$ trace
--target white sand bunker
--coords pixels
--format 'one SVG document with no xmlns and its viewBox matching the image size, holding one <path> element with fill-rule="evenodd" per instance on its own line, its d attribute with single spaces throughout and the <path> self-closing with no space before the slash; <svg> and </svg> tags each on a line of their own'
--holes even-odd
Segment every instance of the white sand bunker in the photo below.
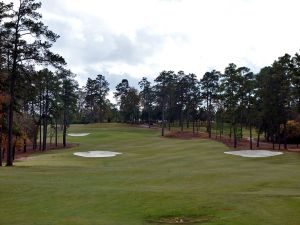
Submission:
<svg viewBox="0 0 300 225">
<path fill-rule="evenodd" d="M 257 158 L 264 157 L 268 157 L 281 155 L 283 154 L 282 152 L 278 152 L 265 150 L 242 150 L 240 151 L 234 151 L 224 152 L 225 154 L 238 155 L 236 156 L 248 157 Z"/>
<path fill-rule="evenodd" d="M 91 133 L 69 133 L 68 136 L 75 137 L 82 137 L 87 136 Z"/>
<path fill-rule="evenodd" d="M 82 157 L 93 158 L 99 158 L 114 157 L 118 155 L 123 154 L 118 152 L 104 151 L 89 151 L 87 152 L 79 152 L 73 153 L 74 155 Z"/>
</svg>

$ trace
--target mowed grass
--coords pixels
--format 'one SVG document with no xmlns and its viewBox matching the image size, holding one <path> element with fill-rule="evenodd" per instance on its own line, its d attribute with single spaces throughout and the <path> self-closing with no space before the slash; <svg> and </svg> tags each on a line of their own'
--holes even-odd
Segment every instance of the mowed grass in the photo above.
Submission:
<svg viewBox="0 0 300 225">
<path fill-rule="evenodd" d="M 0 225 L 138 225 L 157 224 L 148 222 L 163 217 L 201 217 L 210 219 L 206 222 L 194 224 L 225 225 L 300 225 L 300 155 L 296 153 L 289 153 L 276 157 L 260 159 L 243 158 L 223 154 L 228 149 L 223 144 L 207 140 L 181 140 L 161 138 L 159 130 L 151 130 L 114 124 L 110 125 L 92 124 L 94 125 L 75 125 L 70 128 L 70 132 L 91 132 L 88 137 L 70 137 L 68 141 L 81 144 L 73 149 L 55 151 L 34 155 L 27 161 L 17 162 L 13 168 L 0 168 Z M 113 158 L 82 158 L 71 155 L 74 151 L 107 150 L 117 151 L 123 154 Z"/>
</svg>

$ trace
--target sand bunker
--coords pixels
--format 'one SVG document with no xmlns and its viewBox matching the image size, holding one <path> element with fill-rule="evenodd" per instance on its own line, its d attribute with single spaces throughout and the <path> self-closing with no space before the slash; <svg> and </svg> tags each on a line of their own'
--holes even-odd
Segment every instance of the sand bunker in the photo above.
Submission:
<svg viewBox="0 0 300 225">
<path fill-rule="evenodd" d="M 68 136 L 75 137 L 82 137 L 87 136 L 91 133 L 69 133 Z"/>
<path fill-rule="evenodd" d="M 223 153 L 228 154 L 235 155 L 245 157 L 257 158 L 264 157 L 268 157 L 281 155 L 283 154 L 282 152 L 278 152 L 265 150 L 242 150 L 240 151 L 233 151 L 225 152 Z"/>
<path fill-rule="evenodd" d="M 99 158 L 114 157 L 118 155 L 122 154 L 122 153 L 107 151 L 90 151 L 86 152 L 79 152 L 73 153 L 74 155 L 82 157 L 93 158 Z"/>
</svg>

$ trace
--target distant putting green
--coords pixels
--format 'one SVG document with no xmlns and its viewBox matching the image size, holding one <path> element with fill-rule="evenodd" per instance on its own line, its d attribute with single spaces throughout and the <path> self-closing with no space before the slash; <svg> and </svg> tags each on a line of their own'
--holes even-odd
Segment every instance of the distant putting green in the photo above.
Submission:
<svg viewBox="0 0 300 225">
<path fill-rule="evenodd" d="M 223 154 L 230 149 L 220 143 L 207 140 L 182 140 L 161 138 L 159 130 L 144 129 L 115 124 L 109 125 L 95 124 L 91 125 L 77 125 L 70 128 L 70 133 L 91 133 L 84 137 L 67 137 L 70 142 L 79 143 L 79 147 L 34 155 L 28 160 L 16 163 L 14 168 L 0 168 L 0 225 L 145 225 L 170 223 L 177 224 L 184 222 L 201 225 L 300 225 L 300 155 L 296 153 L 286 153 L 280 156 L 267 158 L 244 158 Z M 85 158 L 74 156 L 74 152 L 83 152 L 92 150 L 116 151 L 123 154 L 112 158 Z"/>
</svg>

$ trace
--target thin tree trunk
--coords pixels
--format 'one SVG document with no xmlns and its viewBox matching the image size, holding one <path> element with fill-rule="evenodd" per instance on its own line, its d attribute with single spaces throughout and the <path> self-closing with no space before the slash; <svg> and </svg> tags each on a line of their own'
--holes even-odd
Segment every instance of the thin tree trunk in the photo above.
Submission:
<svg viewBox="0 0 300 225">
<path fill-rule="evenodd" d="M 181 107 L 180 119 L 181 127 L 181 132 L 183 132 L 183 130 L 184 128 L 183 129 L 184 125 L 183 122 L 184 124 L 183 117 L 183 111 Z"/>
<path fill-rule="evenodd" d="M 39 127 L 38 124 L 35 128 L 35 129 L 34 133 L 35 132 L 34 136 L 33 145 L 33 149 L 36 150 L 37 149 L 38 137 L 38 131 Z"/>
<path fill-rule="evenodd" d="M 208 130 L 209 138 L 211 138 L 212 129 L 211 124 L 211 119 L 209 115 L 208 124 Z"/>
<path fill-rule="evenodd" d="M 46 90 L 45 104 L 44 113 L 43 119 L 44 117 L 43 124 L 43 151 L 47 150 L 47 144 L 48 128 L 48 118 L 49 98 L 48 87 Z"/>
<path fill-rule="evenodd" d="M 66 138 L 67 128 L 66 113 L 64 112 L 63 127 L 63 147 L 65 148 L 67 144 L 66 143 Z"/>
<path fill-rule="evenodd" d="M 219 137 L 220 139 L 221 140 L 223 132 L 223 119 L 221 115 L 221 125 Z"/>
<path fill-rule="evenodd" d="M 243 124 L 241 122 L 240 132 L 241 130 L 241 138 L 243 138 Z"/>
<path fill-rule="evenodd" d="M 13 69 L 11 74 L 10 83 L 10 101 L 9 106 L 8 125 L 8 136 L 7 155 L 7 161 L 6 166 L 13 166 L 14 155 L 13 154 L 13 120 L 14 116 L 15 92 L 16 74 L 17 70 L 17 64 L 16 59 L 17 61 L 17 57 L 16 55 L 14 56 Z M 16 48 L 15 51 L 17 50 Z"/>
<path fill-rule="evenodd" d="M 149 128 L 151 128 L 151 124 L 150 113 L 150 108 L 149 110 L 150 106 L 148 109 L 148 124 Z"/>
<path fill-rule="evenodd" d="M 222 118 L 222 123 L 221 127 L 222 125 L 221 132 L 223 136 L 224 134 L 224 122 Z"/>
<path fill-rule="evenodd" d="M 2 167 L 2 125 L 0 125 L 0 167 Z"/>
<path fill-rule="evenodd" d="M 40 115 L 38 116 L 40 116 L 39 123 L 39 151 L 43 150 L 42 149 L 42 119 L 43 121 L 42 114 L 42 94 L 40 91 L 39 102 L 39 111 Z"/>
<path fill-rule="evenodd" d="M 237 131 L 236 133 L 237 129 L 235 123 L 233 128 L 234 136 L 234 148 L 237 148 L 237 133 L 236 135 Z"/>
<path fill-rule="evenodd" d="M 58 125 L 57 120 L 56 118 L 55 127 L 55 145 L 57 148 L 58 144 Z"/>
<path fill-rule="evenodd" d="M 17 63 L 18 53 L 19 33 L 19 24 L 21 19 L 20 16 L 20 7 L 19 10 L 17 21 L 15 28 L 14 40 L 13 47 L 13 62 L 12 71 L 10 75 L 10 91 L 9 89 L 10 96 L 8 122 L 8 134 L 7 155 L 7 161 L 6 166 L 13 166 L 13 124 L 14 114 L 15 94 L 15 89 L 17 73 Z"/>
<path fill-rule="evenodd" d="M 192 124 L 193 128 L 193 135 L 195 132 L 195 123 L 194 119 Z"/>
<path fill-rule="evenodd" d="M 15 151 L 16 147 L 15 142 L 13 146 L 12 159 L 15 160 Z"/>
<path fill-rule="evenodd" d="M 165 134 L 164 130 L 165 128 L 165 123 L 164 125 L 165 121 L 165 114 L 164 109 L 164 105 L 163 103 L 162 110 L 162 127 L 161 136 L 164 136 Z"/>
<path fill-rule="evenodd" d="M 44 152 L 47 148 L 47 126 L 48 128 L 47 119 L 47 115 L 45 115 L 43 126 L 43 140 L 42 149 Z"/>
<path fill-rule="evenodd" d="M 40 121 L 39 128 L 39 151 L 43 150 L 42 149 L 42 126 L 41 122 L 43 121 Z"/>
<path fill-rule="evenodd" d="M 284 123 L 284 149 L 287 150 L 287 130 L 286 123 Z"/>
<path fill-rule="evenodd" d="M 6 150 L 4 147 L 2 150 L 2 154 L 1 158 L 2 156 L 2 162 L 5 158 L 5 154 Z"/>
<path fill-rule="evenodd" d="M 218 121 L 216 118 L 215 132 L 215 137 L 217 140 L 219 127 Z"/>
<path fill-rule="evenodd" d="M 27 151 L 27 142 L 26 138 L 24 138 L 24 142 L 23 151 L 25 154 Z"/>
<path fill-rule="evenodd" d="M 279 127 L 278 136 L 278 147 L 280 151 L 281 148 L 281 138 L 280 129 Z"/>
<path fill-rule="evenodd" d="M 1 104 L 0 106 L 0 118 L 1 116 L 0 120 L 1 118 L 0 123 L 0 166 L 2 167 L 2 146 L 3 148 L 2 144 L 4 143 L 2 143 L 3 127 L 3 121 L 2 119 L 4 115 L 3 116 L 4 112 L 2 111 L 3 109 Z M 1 54 L 0 56 L 1 58 Z"/>
<path fill-rule="evenodd" d="M 252 151 L 253 147 L 252 134 L 252 125 L 250 122 L 250 148 Z"/>
<path fill-rule="evenodd" d="M 259 129 L 257 139 L 257 143 L 256 147 L 259 148 L 260 146 L 260 131 Z"/>
<path fill-rule="evenodd" d="M 52 145 L 53 135 L 53 125 L 51 122 L 50 133 L 50 141 L 49 146 L 51 150 Z"/>
</svg>

